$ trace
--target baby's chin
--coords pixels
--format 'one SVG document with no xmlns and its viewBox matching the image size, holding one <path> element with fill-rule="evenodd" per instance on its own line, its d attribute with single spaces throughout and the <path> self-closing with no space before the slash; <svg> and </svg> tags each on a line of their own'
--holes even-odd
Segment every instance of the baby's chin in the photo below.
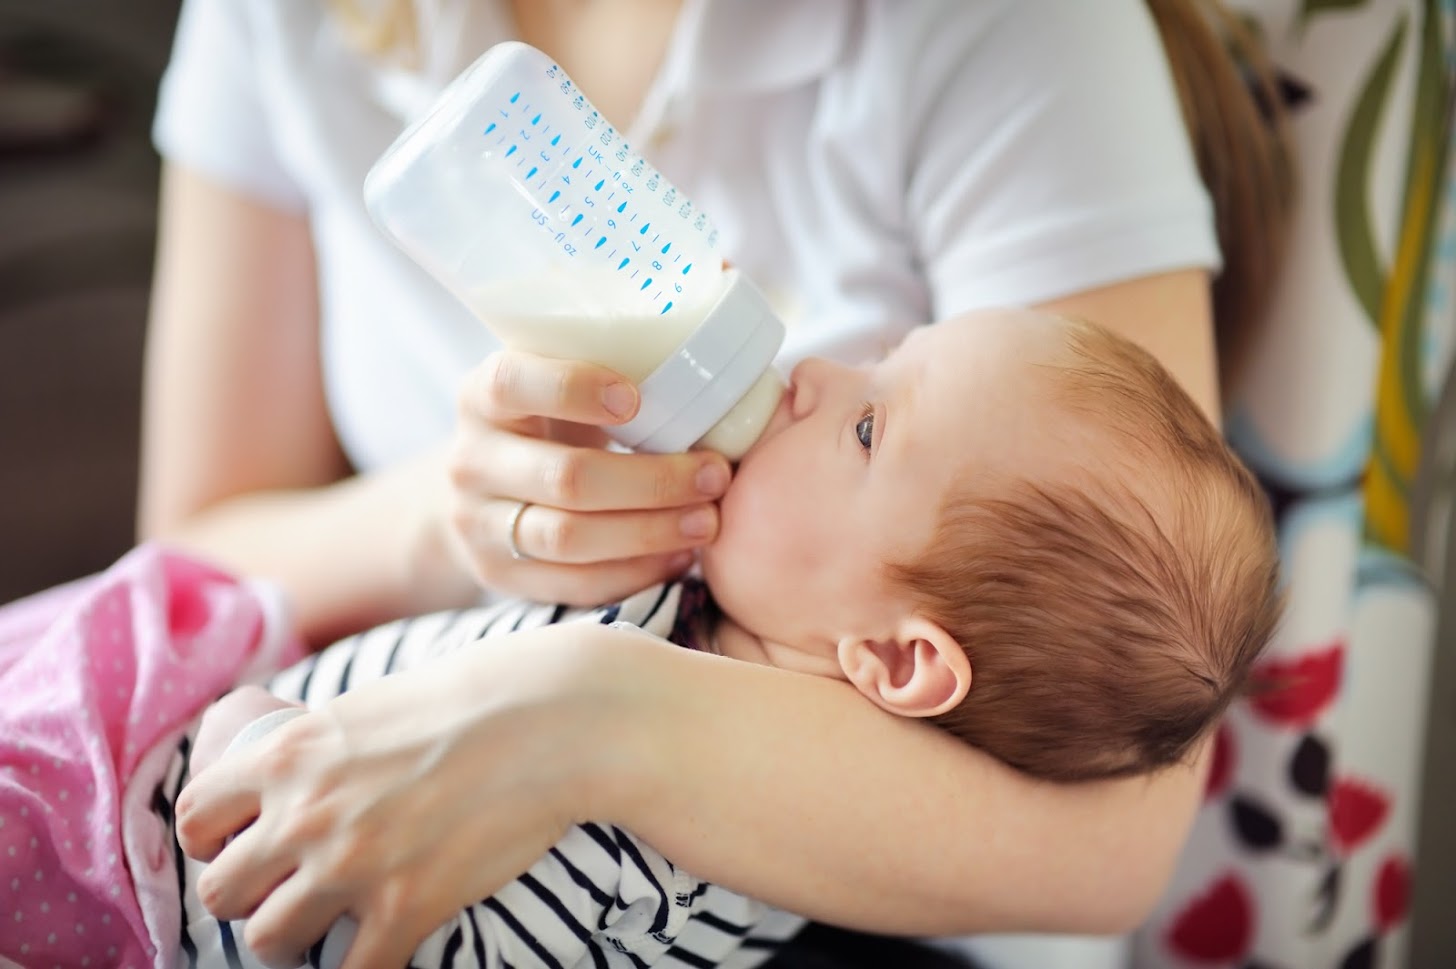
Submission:
<svg viewBox="0 0 1456 969">
<path fill-rule="evenodd" d="M 718 530 L 712 541 L 700 548 L 700 558 L 705 560 L 711 555 L 719 557 L 738 540 L 745 514 L 748 510 L 744 505 L 742 493 L 744 489 L 738 487 L 739 482 L 736 478 L 718 504 Z"/>
<path fill-rule="evenodd" d="M 717 575 L 721 574 L 721 568 L 720 563 L 722 558 L 721 545 L 722 538 L 721 534 L 712 542 L 698 549 L 698 563 L 703 579 L 711 588 Z"/>
<path fill-rule="evenodd" d="M 743 563 L 741 554 L 736 554 L 734 550 L 742 547 L 742 543 L 736 541 L 730 521 L 724 518 L 718 534 L 712 542 L 698 549 L 698 564 L 702 578 L 712 591 L 722 589 L 726 594 L 734 583 L 734 576 L 743 574 L 744 568 L 753 568 L 752 563 Z"/>
</svg>

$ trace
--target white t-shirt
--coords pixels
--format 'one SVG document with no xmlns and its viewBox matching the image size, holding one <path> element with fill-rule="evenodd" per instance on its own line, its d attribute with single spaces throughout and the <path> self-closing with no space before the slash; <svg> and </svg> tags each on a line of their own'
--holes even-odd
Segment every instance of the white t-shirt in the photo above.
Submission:
<svg viewBox="0 0 1456 969">
<path fill-rule="evenodd" d="M 1140 0 L 685 0 L 667 55 L 627 138 L 719 226 L 725 256 L 755 279 L 782 308 L 789 326 L 783 362 L 813 353 L 860 359 L 891 346 L 906 327 L 981 306 L 1032 303 L 1159 271 L 1219 265 L 1210 204 L 1196 174 L 1161 46 Z M 361 184 L 370 165 L 443 83 L 513 29 L 508 12 L 491 0 L 419 0 L 418 6 L 443 28 L 418 76 L 384 68 L 351 47 L 322 0 L 186 0 L 171 65 L 163 81 L 154 136 L 163 156 L 281 208 L 311 215 L 321 291 L 321 334 L 327 398 L 343 446 L 361 470 L 389 464 L 447 437 L 454 423 L 454 390 L 464 373 L 497 345 L 485 328 L 378 232 L 362 207 Z"/>
</svg>

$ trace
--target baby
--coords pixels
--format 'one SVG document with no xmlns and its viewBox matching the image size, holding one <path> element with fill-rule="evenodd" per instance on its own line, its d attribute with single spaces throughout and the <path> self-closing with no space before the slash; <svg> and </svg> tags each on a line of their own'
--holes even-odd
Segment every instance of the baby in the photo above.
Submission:
<svg viewBox="0 0 1456 969">
<path fill-rule="evenodd" d="M 1278 617 L 1274 536 L 1263 496 L 1204 415 L 1147 353 L 1094 325 L 1027 311 L 994 311 L 920 328 L 880 364 L 860 370 L 812 359 L 799 365 L 771 425 L 742 461 L 722 505 L 720 535 L 701 555 L 702 579 L 671 583 L 592 611 L 515 602 L 394 623 L 341 642 L 274 678 L 269 696 L 238 694 L 220 701 L 208 730 L 231 734 L 255 715 L 277 708 L 241 732 L 248 739 L 287 719 L 294 703 L 316 705 L 359 683 L 496 634 L 562 621 L 629 622 L 678 645 L 843 681 L 892 714 L 924 718 L 1031 775 L 1062 781 L 1136 774 L 1183 760 L 1239 690 Z M 410 965 L 756 965 L 801 922 L 683 872 L 624 830 L 589 823 L 574 830 L 521 878 L 437 930 L 416 953 Z M 181 891 L 184 964 L 254 967 L 238 925 L 212 920 L 200 903 L 196 883 L 204 867 L 175 848 Z M 299 962 L 336 966 L 353 932 L 345 918 Z M 186 741 L 153 807 L 165 821 L 188 772 Z"/>
</svg>

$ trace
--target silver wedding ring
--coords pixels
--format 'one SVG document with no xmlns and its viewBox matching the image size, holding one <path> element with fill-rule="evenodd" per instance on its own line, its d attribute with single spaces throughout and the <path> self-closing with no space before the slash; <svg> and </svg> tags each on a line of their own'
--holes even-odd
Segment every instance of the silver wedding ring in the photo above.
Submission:
<svg viewBox="0 0 1456 969">
<path fill-rule="evenodd" d="M 518 501 L 508 520 L 508 548 L 513 559 L 519 561 L 527 561 L 534 558 L 520 549 L 518 542 L 518 532 L 519 522 L 523 513 L 531 503 L 524 501 Z"/>
</svg>

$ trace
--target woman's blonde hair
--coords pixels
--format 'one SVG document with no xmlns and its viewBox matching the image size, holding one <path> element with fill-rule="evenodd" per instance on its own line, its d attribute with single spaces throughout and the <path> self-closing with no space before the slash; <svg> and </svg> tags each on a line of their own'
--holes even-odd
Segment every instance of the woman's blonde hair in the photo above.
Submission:
<svg viewBox="0 0 1456 969">
<path fill-rule="evenodd" d="M 328 7 L 353 44 L 365 54 L 390 63 L 406 67 L 417 67 L 421 58 L 420 27 L 414 0 L 327 0 Z"/>
</svg>

